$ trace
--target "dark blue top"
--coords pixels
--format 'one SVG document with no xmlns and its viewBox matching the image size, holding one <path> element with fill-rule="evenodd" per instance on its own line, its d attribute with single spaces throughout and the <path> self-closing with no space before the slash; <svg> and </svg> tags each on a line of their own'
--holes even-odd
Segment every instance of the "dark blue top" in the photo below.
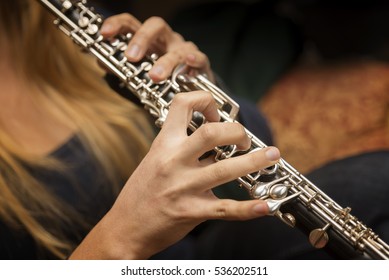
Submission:
<svg viewBox="0 0 389 280">
<path fill-rule="evenodd" d="M 91 155 L 86 150 L 78 137 L 74 136 L 61 147 L 52 153 L 53 157 L 66 164 L 65 172 L 57 172 L 45 170 L 31 169 L 31 174 L 46 186 L 65 203 L 74 209 L 86 223 L 92 225 L 82 229 L 65 225 L 63 229 L 67 236 L 77 244 L 81 241 L 93 225 L 97 223 L 113 204 L 115 198 L 112 194 L 106 177 Z M 9 228 L 0 220 L 0 259 L 49 259 L 54 257 L 48 252 L 38 248 L 29 234 L 22 228 L 17 230 Z M 241 100 L 237 100 L 241 107 L 238 119 L 253 133 L 266 143 L 270 145 L 272 141 L 270 131 L 264 118 L 258 111 L 254 104 Z M 159 254 L 154 258 L 165 258 L 169 259 L 182 258 L 194 258 L 190 252 L 192 243 L 189 237 L 177 245 Z M 111 76 L 106 79 L 120 94 L 133 101 L 137 102 L 127 90 L 117 87 L 118 83 L 115 77 Z M 245 194 L 243 190 L 238 189 L 235 184 L 231 186 L 225 186 L 225 192 L 219 191 L 221 196 L 226 195 L 231 195 L 235 196 L 234 192 Z"/>
<path fill-rule="evenodd" d="M 108 210 L 114 201 L 114 197 L 107 187 L 107 180 L 95 162 L 86 151 L 77 136 L 73 136 L 68 142 L 52 153 L 52 156 L 64 163 L 66 167 L 64 172 L 59 172 L 35 169 L 29 169 L 32 175 L 46 186 L 58 197 L 82 219 L 87 224 L 94 225 Z M 11 229 L 0 220 L 0 259 L 50 259 L 54 257 L 47 251 L 38 249 L 34 241 L 24 228 Z M 82 228 L 63 224 L 63 233 L 76 244 L 78 244 L 90 229 L 90 227 Z M 47 228 L 51 226 L 50 222 L 46 221 L 43 216 L 42 221 Z"/>
</svg>

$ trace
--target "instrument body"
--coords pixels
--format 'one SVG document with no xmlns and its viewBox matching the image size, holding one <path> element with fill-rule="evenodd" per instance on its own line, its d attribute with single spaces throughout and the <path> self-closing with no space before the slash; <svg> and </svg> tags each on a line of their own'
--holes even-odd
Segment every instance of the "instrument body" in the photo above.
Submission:
<svg viewBox="0 0 389 280">
<path fill-rule="evenodd" d="M 310 243 L 317 248 L 338 246 L 343 253 L 342 258 L 349 258 L 389 259 L 389 246 L 370 229 L 350 213 L 351 208 L 344 208 L 339 205 L 285 161 L 281 159 L 277 164 L 271 167 L 236 179 L 241 187 L 245 188 L 253 199 L 261 199 L 267 202 L 271 215 L 275 216 L 290 226 L 298 228 L 308 233 Z M 93 55 L 120 79 L 123 85 L 129 89 L 155 118 L 157 126 L 162 126 L 166 118 L 172 100 L 177 93 L 198 90 L 204 90 L 209 92 L 215 97 L 222 122 L 237 122 L 236 118 L 239 110 L 239 105 L 203 75 L 189 76 L 184 66 L 177 67 L 169 79 L 156 84 L 149 78 L 148 73 L 157 57 L 153 55 L 146 57 L 138 63 L 129 63 L 124 55 L 128 43 L 131 39 L 131 34 L 121 35 L 110 41 L 104 41 L 98 31 L 104 19 L 86 4 L 86 0 L 37 0 L 56 16 L 55 24 L 79 46 Z M 247 129 L 245 130 L 251 139 L 251 148 L 244 152 L 240 151 L 233 145 L 218 147 L 214 148 L 216 161 L 222 160 L 242 154 L 253 152 L 267 146 Z M 202 117 L 194 117 L 189 126 L 190 131 L 196 130 L 202 123 Z"/>
</svg>

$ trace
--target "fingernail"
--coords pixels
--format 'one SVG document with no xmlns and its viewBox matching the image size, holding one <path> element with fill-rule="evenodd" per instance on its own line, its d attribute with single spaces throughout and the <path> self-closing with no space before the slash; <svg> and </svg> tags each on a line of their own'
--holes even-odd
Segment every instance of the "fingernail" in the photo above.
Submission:
<svg viewBox="0 0 389 280">
<path fill-rule="evenodd" d="M 140 51 L 140 49 L 138 45 L 135 44 L 133 45 L 128 49 L 127 49 L 126 53 L 127 55 L 128 56 L 132 58 L 136 58 L 138 55 Z"/>
<path fill-rule="evenodd" d="M 153 67 L 150 71 L 150 74 L 155 75 L 159 77 L 162 76 L 164 72 L 164 68 L 161 66 L 157 66 Z"/>
<path fill-rule="evenodd" d="M 269 210 L 267 204 L 265 203 L 259 203 L 261 204 L 257 204 L 253 207 L 253 211 L 258 214 L 263 214 L 263 215 L 267 214 Z"/>
<path fill-rule="evenodd" d="M 274 147 L 270 147 L 266 150 L 265 154 L 266 158 L 270 161 L 275 161 L 279 159 L 280 157 L 280 153 L 278 149 Z"/>
</svg>

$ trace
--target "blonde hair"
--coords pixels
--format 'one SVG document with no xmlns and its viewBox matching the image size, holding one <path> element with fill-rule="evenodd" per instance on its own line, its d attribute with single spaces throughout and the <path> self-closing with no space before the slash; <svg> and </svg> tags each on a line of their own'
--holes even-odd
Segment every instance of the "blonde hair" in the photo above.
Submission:
<svg viewBox="0 0 389 280">
<path fill-rule="evenodd" d="M 110 89 L 102 78 L 102 71 L 90 57 L 80 52 L 78 47 L 52 24 L 53 18 L 36 1 L 26 0 L 13 0 L 0 2 L 0 29 L 1 33 L 0 46 L 11 46 L 10 51 L 15 70 L 33 87 L 39 90 L 32 90 L 31 94 L 35 94 L 34 99 L 41 106 L 50 112 L 51 116 L 66 125 L 76 128 L 77 134 L 88 151 L 105 172 L 110 181 L 112 191 L 117 193 L 120 189 L 119 182 L 130 175 L 148 150 L 153 135 L 153 131 L 144 111 L 121 97 Z M 77 221 L 76 215 L 30 174 L 26 166 L 30 166 L 55 170 L 61 169 L 63 164 L 50 157 L 38 158 L 19 150 L 10 136 L 0 127 L 0 218 L 12 226 L 23 226 L 31 235 L 35 241 L 58 257 L 64 258 L 75 247 L 58 232 L 50 232 L 38 218 L 44 215 L 45 222 L 67 224 L 71 226 L 81 226 L 84 221 Z"/>
</svg>

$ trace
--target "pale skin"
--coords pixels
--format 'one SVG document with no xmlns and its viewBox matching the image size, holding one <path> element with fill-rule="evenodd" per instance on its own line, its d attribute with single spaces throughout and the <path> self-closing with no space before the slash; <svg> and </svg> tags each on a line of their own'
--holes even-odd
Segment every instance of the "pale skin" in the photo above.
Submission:
<svg viewBox="0 0 389 280">
<path fill-rule="evenodd" d="M 130 14 L 120 14 L 106 19 L 101 29 L 101 33 L 104 37 L 109 38 L 119 33 L 135 32 L 134 36 L 131 40 L 126 51 L 126 56 L 130 62 L 135 62 L 140 60 L 147 53 L 157 53 L 160 57 L 149 72 L 150 77 L 157 82 L 165 79 L 169 77 L 175 67 L 179 64 L 184 63 L 196 71 L 207 74 L 209 79 L 213 81 L 213 75 L 208 58 L 205 54 L 198 50 L 197 46 L 193 42 L 185 41 L 181 35 L 173 31 L 169 25 L 161 17 L 152 17 L 142 23 Z"/>
<path fill-rule="evenodd" d="M 69 259 L 145 259 L 183 238 L 191 230 L 197 225 L 208 219 L 243 220 L 259 217 L 268 214 L 267 204 L 260 200 L 238 201 L 217 198 L 212 192 L 212 188 L 226 182 L 275 164 L 280 158 L 278 149 L 271 147 L 262 150 L 217 162 L 210 158 L 199 160 L 200 156 L 216 146 L 235 144 L 242 150 L 250 148 L 250 140 L 241 125 L 237 123 L 220 123 L 214 99 L 208 92 L 179 93 L 174 99 L 163 127 L 153 143 L 149 152 L 128 180 L 112 208 L 94 228 L 72 254 Z M 106 19 L 101 32 L 107 39 L 118 33 L 136 32 L 130 43 L 126 55 L 130 61 L 139 61 L 150 49 L 160 57 L 149 73 L 152 79 L 160 81 L 168 77 L 176 65 L 185 63 L 196 72 L 206 73 L 212 81 L 213 77 L 208 58 L 191 42 L 187 42 L 160 18 L 152 18 L 142 24 L 130 15 L 123 14 Z M 12 71 L 11 62 L 6 60 L 6 50 L 1 56 L 0 73 L 0 101 L 3 108 L 9 108 L 0 111 L 0 120 L 8 124 L 7 132 L 12 132 L 12 137 L 20 140 L 20 147 L 37 155 L 43 156 L 62 144 L 74 133 L 73 129 L 57 123 L 48 123 L 45 112 L 35 107 L 24 93 L 31 91 Z M 186 129 L 194 111 L 202 112 L 208 122 L 188 137 Z"/>
<path fill-rule="evenodd" d="M 208 219 L 243 220 L 264 216 L 268 213 L 267 203 L 259 200 L 239 201 L 218 198 L 210 191 L 213 187 L 274 164 L 279 160 L 280 155 L 277 148 L 271 147 L 253 153 L 217 162 L 210 158 L 199 161 L 200 156 L 215 146 L 233 144 L 244 151 L 250 147 L 250 140 L 241 125 L 237 123 L 220 123 L 215 102 L 211 95 L 205 92 L 179 93 L 174 99 L 167 118 L 161 131 L 153 143 L 149 152 L 127 182 L 111 210 L 107 214 L 73 253 L 70 259 L 145 259 L 183 238 L 195 226 Z M 200 72 L 205 72 L 212 78 L 209 60 L 194 44 L 184 41 L 182 37 L 176 33 L 160 18 L 152 18 L 142 24 L 127 13 L 108 19 L 102 29 L 102 34 L 106 37 L 110 37 L 120 32 L 137 31 L 128 47 L 127 57 L 132 61 L 140 60 L 151 46 L 165 53 L 155 64 L 149 75 L 157 81 L 167 78 L 175 66 L 180 63 L 185 63 Z M 203 113 L 208 122 L 188 137 L 187 130 L 193 111 L 199 111 Z M 158 48 L 158 42 L 164 42 Z"/>
</svg>

